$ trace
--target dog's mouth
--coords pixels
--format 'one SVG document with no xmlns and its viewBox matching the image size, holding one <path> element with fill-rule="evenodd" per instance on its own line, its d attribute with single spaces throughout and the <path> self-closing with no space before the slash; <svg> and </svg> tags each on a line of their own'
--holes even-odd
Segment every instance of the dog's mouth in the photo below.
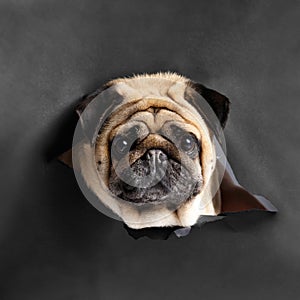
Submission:
<svg viewBox="0 0 300 300">
<path fill-rule="evenodd" d="M 193 178 L 190 171 L 177 161 L 169 157 L 162 151 L 158 149 L 153 149 L 146 152 L 142 157 L 137 160 L 128 168 L 121 172 L 120 177 L 115 174 L 110 177 L 109 184 L 109 188 L 113 194 L 121 199 L 138 205 L 151 204 L 155 205 L 164 203 L 168 208 L 172 209 L 191 198 L 200 191 L 202 183 L 200 179 Z"/>
</svg>

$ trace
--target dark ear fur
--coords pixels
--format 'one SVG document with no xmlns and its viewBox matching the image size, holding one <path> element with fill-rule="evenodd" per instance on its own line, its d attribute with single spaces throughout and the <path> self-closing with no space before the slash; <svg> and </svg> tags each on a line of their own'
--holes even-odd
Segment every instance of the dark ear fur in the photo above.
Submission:
<svg viewBox="0 0 300 300">
<path fill-rule="evenodd" d="M 228 98 L 220 93 L 214 90 L 210 89 L 199 83 L 194 82 L 190 81 L 188 85 L 190 87 L 193 89 L 203 97 L 209 104 L 217 116 L 220 121 L 222 128 L 224 128 L 225 127 L 229 112 L 229 108 L 230 102 Z"/>
<path fill-rule="evenodd" d="M 76 112 L 78 114 L 79 118 L 83 112 L 90 102 L 102 92 L 106 90 L 111 86 L 107 84 L 105 84 L 94 92 L 86 95 L 82 97 L 79 104 L 77 104 L 75 108 Z M 114 102 L 112 102 L 110 97 L 107 97 L 108 100 L 101 103 L 99 111 L 89 111 L 89 118 L 87 119 L 91 119 L 93 125 L 95 123 L 97 119 L 101 120 L 101 115 L 108 109 L 113 106 Z M 72 148 L 71 148 L 58 156 L 57 158 L 59 161 L 72 168 L 73 167 L 72 158 Z M 88 129 L 86 130 L 92 132 L 94 128 L 89 128 L 90 126 L 91 125 L 87 122 L 90 120 L 85 120 L 82 126 L 83 126 Z M 98 133 L 94 133 L 94 139 L 97 134 Z"/>
<path fill-rule="evenodd" d="M 78 103 L 75 109 L 79 117 L 89 103 L 97 96 L 103 91 L 109 88 L 112 85 L 105 84 L 92 93 L 84 95 L 80 101 L 79 105 Z"/>
<path fill-rule="evenodd" d="M 86 96 L 80 104 L 76 107 L 76 111 L 80 117 L 81 126 L 83 130 L 84 135 L 94 144 L 98 135 L 100 128 L 102 123 L 105 123 L 111 113 L 116 106 L 122 102 L 123 98 L 115 89 L 110 89 L 111 85 L 108 83 L 98 90 L 91 94 Z M 100 95 L 101 93 L 101 97 L 95 102 L 91 105 L 89 105 L 96 97 Z"/>
</svg>

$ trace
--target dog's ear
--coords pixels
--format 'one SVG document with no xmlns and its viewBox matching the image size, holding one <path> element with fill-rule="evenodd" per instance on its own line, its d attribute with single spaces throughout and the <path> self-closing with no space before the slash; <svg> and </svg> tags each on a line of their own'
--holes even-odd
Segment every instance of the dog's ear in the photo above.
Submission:
<svg viewBox="0 0 300 300">
<path fill-rule="evenodd" d="M 203 85 L 202 84 L 191 81 L 189 81 L 188 86 L 194 90 L 202 96 L 208 103 L 215 113 L 219 120 L 221 124 L 222 128 L 224 128 L 228 117 L 229 111 L 230 102 L 228 98 L 222 94 L 212 89 L 208 88 Z"/>
<path fill-rule="evenodd" d="M 101 125 L 105 124 L 115 107 L 122 103 L 123 97 L 121 94 L 120 95 L 114 87 L 113 89 L 113 84 L 109 83 L 101 87 L 102 88 L 91 94 L 86 96 L 80 104 L 76 107 L 76 111 L 79 116 L 79 120 L 81 125 L 82 133 L 93 145 L 94 144 L 101 128 Z M 95 99 L 97 101 L 92 101 Z"/>
<path fill-rule="evenodd" d="M 115 96 L 115 92 L 109 91 L 109 88 L 113 85 L 107 83 L 92 93 L 84 96 L 82 98 L 75 108 L 77 114 L 81 122 L 81 125 L 84 131 L 90 138 L 94 142 L 98 134 L 95 130 L 96 125 L 108 116 L 113 106 L 120 102 L 121 98 Z M 59 161 L 72 168 L 73 167 L 72 158 L 72 148 L 57 156 L 57 158 Z M 93 108 L 88 110 L 84 119 L 80 118 L 84 111 L 92 101 L 95 98 L 102 92 L 106 93 L 104 97 L 102 97 L 101 102 L 93 106 Z"/>
</svg>

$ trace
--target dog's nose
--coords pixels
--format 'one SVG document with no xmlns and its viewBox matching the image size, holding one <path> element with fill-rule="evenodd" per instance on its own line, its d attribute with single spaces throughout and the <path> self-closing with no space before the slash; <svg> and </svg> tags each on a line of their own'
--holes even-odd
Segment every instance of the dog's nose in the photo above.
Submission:
<svg viewBox="0 0 300 300">
<path fill-rule="evenodd" d="M 149 149 L 146 156 L 149 161 L 154 163 L 157 164 L 161 164 L 169 158 L 167 156 L 162 150 L 158 149 Z"/>
</svg>

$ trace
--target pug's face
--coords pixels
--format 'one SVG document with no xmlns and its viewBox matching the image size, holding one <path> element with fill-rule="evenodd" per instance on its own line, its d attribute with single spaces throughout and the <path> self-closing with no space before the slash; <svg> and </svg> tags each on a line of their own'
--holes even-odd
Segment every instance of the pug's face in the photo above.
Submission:
<svg viewBox="0 0 300 300">
<path fill-rule="evenodd" d="M 205 119 L 204 106 L 208 105 L 219 125 L 224 127 L 227 118 L 229 101 L 226 97 L 216 92 L 179 75 L 167 73 L 158 73 L 114 80 L 105 85 L 103 89 L 87 97 L 77 110 L 83 120 L 83 128 L 88 128 L 92 134 L 91 142 L 84 143 L 84 138 L 77 141 L 83 145 L 73 152 L 74 160 L 78 162 L 77 167 L 88 186 L 102 203 L 118 216 L 131 228 L 140 228 L 156 226 L 193 226 L 201 214 L 216 215 L 220 210 L 220 197 L 215 197 L 214 185 L 218 184 L 217 177 L 213 179 L 216 165 L 216 155 L 212 140 L 213 136 L 209 123 L 211 118 Z M 100 120 L 101 126 L 89 126 L 90 119 L 94 125 Z M 92 155 L 96 167 L 90 164 Z"/>
<path fill-rule="evenodd" d="M 202 185 L 201 162 L 201 141 L 200 134 L 194 126 L 187 124 L 183 117 L 177 113 L 158 107 L 151 107 L 145 111 L 139 111 L 132 115 L 125 123 L 118 126 L 111 132 L 110 139 L 111 167 L 110 165 L 109 188 L 112 193 L 126 201 L 132 202 L 138 205 L 147 204 L 165 204 L 170 208 L 178 206 L 182 202 L 187 200 L 194 195 L 199 193 Z"/>
</svg>

